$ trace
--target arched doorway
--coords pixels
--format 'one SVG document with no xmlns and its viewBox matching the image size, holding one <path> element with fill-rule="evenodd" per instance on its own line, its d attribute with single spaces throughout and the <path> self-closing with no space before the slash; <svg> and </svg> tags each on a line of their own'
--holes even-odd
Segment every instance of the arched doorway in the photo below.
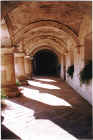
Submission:
<svg viewBox="0 0 93 140">
<path fill-rule="evenodd" d="M 58 64 L 58 59 L 57 55 L 53 52 L 47 49 L 43 49 L 45 50 L 41 50 L 36 53 L 33 58 L 33 74 L 38 75 L 52 75 L 50 76 L 54 75 L 57 76 L 59 71 L 58 70 L 59 62 Z"/>
</svg>

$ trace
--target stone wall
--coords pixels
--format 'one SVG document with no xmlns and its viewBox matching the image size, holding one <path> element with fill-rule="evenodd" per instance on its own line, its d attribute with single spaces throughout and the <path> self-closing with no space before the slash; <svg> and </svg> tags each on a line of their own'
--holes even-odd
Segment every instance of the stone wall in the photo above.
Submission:
<svg viewBox="0 0 93 140">
<path fill-rule="evenodd" d="M 80 30 L 79 39 L 80 37 L 80 42 L 82 45 L 80 48 L 76 49 L 73 50 L 74 58 L 74 74 L 72 80 L 68 75 L 66 78 L 66 82 L 72 87 L 84 98 L 91 104 L 92 104 L 92 79 L 89 84 L 81 84 L 80 82 L 80 78 L 79 80 L 80 75 L 79 74 L 82 69 L 84 66 L 84 64 L 86 64 L 88 60 L 92 60 L 92 43 L 91 36 L 92 38 L 91 29 L 92 31 L 91 24 L 91 18 L 89 16 L 85 16 L 81 25 Z M 71 58 L 68 56 L 70 55 L 67 55 L 66 60 L 67 64 L 66 62 L 66 66 L 67 68 L 70 64 L 71 66 L 71 60 L 70 62 Z"/>
</svg>

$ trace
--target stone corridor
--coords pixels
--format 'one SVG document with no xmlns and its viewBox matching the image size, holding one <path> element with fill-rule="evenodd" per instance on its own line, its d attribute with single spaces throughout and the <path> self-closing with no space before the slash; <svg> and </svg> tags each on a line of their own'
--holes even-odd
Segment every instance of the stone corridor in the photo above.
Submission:
<svg viewBox="0 0 93 140">
<path fill-rule="evenodd" d="M 18 87 L 20 90 L 22 95 L 19 97 L 11 98 L 7 100 L 5 100 L 6 105 L 7 103 L 7 108 L 2 112 L 2 116 L 4 116 L 4 120 L 2 124 L 2 139 L 12 139 L 33 140 L 53 140 L 60 140 L 64 139 L 69 140 L 75 140 L 83 138 L 93 138 L 92 133 L 92 109 L 90 104 L 86 101 L 78 94 L 65 82 L 61 79 L 57 77 L 45 76 L 47 77 L 41 76 L 43 77 L 37 76 L 39 77 L 32 77 L 34 78 L 30 80 L 26 80 L 28 81 L 28 85 Z M 14 135 L 10 136 L 12 132 Z M 5 126 L 8 129 L 4 129 Z"/>
</svg>

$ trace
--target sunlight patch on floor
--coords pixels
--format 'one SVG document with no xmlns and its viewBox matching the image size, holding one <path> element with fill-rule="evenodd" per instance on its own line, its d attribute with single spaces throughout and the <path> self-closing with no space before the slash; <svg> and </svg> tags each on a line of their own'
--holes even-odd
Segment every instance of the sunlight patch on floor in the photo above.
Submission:
<svg viewBox="0 0 93 140">
<path fill-rule="evenodd" d="M 7 106 L 7 110 L 6 108 L 3 112 L 2 110 L 2 115 L 6 115 L 8 119 L 11 115 L 11 117 L 14 117 L 11 119 L 15 119 L 17 116 L 17 114 L 15 113 L 19 112 L 18 116 L 19 114 L 22 115 L 20 114 L 24 112 L 26 115 L 26 113 L 30 113 L 31 117 L 32 115 L 33 117 L 34 111 L 26 107 L 13 102 L 6 99 L 5 98 L 5 103 Z M 8 113 L 9 113 L 9 114 L 8 115 Z M 16 115 L 15 116 L 15 114 L 16 114 Z M 10 115 L 10 116 L 9 116 L 9 115 Z"/>
<path fill-rule="evenodd" d="M 73 140 L 77 140 L 76 138 L 63 129 L 61 128 L 57 125 L 51 121 L 46 119 L 47 120 L 39 119 L 35 119 L 34 115 L 34 111 L 23 106 L 17 104 L 11 101 L 7 100 L 6 101 L 7 105 L 11 106 L 10 107 L 10 109 L 5 110 L 3 114 L 4 118 L 3 125 L 5 126 L 11 131 L 18 136 L 23 140 L 51 140 L 49 139 L 58 140 L 62 139 Z"/>
<path fill-rule="evenodd" d="M 38 80 L 48 82 L 57 82 L 55 80 L 51 79 L 47 79 L 43 78 L 45 79 L 33 78 L 36 80 Z"/>
<path fill-rule="evenodd" d="M 23 92 L 23 95 L 31 99 L 33 99 L 40 102 L 53 106 L 71 106 L 71 104 L 70 104 L 66 101 L 65 100 L 50 94 L 46 93 L 40 93 L 39 90 L 35 90 L 24 87 L 19 87 L 22 89 L 21 92 L 22 94 Z"/>
<path fill-rule="evenodd" d="M 61 89 L 59 87 L 49 84 L 42 84 L 42 83 L 29 80 L 26 80 L 29 82 L 27 83 L 33 86 L 41 87 L 41 88 L 54 89 Z"/>
<path fill-rule="evenodd" d="M 22 140 L 31 140 L 29 139 L 36 140 L 53 140 L 51 139 L 55 140 L 59 140 L 63 139 L 70 140 L 77 140 L 77 138 L 76 138 L 66 131 L 58 126 L 56 124 L 49 120 L 45 120 L 39 119 L 41 120 L 36 120 L 32 122 L 30 126 L 26 129 L 25 128 L 25 132 L 23 136 L 22 135 Z"/>
</svg>

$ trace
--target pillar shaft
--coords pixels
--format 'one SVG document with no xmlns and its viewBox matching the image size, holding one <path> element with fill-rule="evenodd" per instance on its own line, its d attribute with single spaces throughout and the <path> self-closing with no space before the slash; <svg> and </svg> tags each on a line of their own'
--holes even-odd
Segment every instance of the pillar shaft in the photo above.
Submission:
<svg viewBox="0 0 93 140">
<path fill-rule="evenodd" d="M 63 80 L 66 80 L 66 68 L 65 59 L 65 55 L 64 55 L 62 56 L 61 57 L 61 71 L 60 75 Z"/>
<path fill-rule="evenodd" d="M 26 79 L 25 75 L 25 71 L 24 60 L 24 53 L 15 53 L 14 56 L 15 67 L 15 71 L 16 79 L 21 80 L 25 80 Z"/>
<path fill-rule="evenodd" d="M 24 62 L 25 66 L 25 75 L 27 79 L 28 79 L 32 77 L 32 64 L 30 58 L 30 56 L 25 56 Z"/>
<path fill-rule="evenodd" d="M 14 65 L 14 56 L 12 52 L 12 49 L 6 48 L 7 49 L 3 48 L 1 50 L 1 65 L 0 63 L 1 67 L 1 87 L 4 93 L 5 94 L 10 97 L 16 96 L 18 94 L 18 90 L 16 84 L 15 74 Z"/>
<path fill-rule="evenodd" d="M 80 70 L 80 55 L 79 48 L 75 48 L 74 51 L 74 72 L 76 75 L 79 74 Z"/>
<path fill-rule="evenodd" d="M 85 64 L 85 48 L 86 47 L 82 46 L 78 49 L 80 49 L 80 53 L 79 58 L 80 64 L 79 62 L 80 66 L 80 71 L 81 71 Z"/>
</svg>

